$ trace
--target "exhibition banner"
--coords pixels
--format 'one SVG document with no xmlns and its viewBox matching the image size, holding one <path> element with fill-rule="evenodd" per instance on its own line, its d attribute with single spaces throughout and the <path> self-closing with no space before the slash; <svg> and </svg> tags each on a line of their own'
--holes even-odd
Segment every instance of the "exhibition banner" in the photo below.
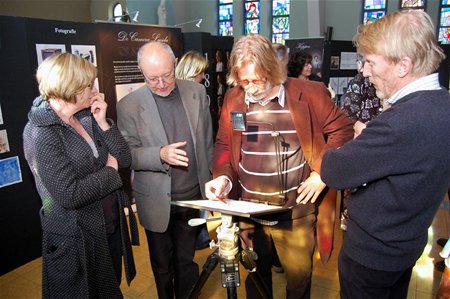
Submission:
<svg viewBox="0 0 450 299">
<path fill-rule="evenodd" d="M 97 36 L 95 28 L 95 24 L 61 21 L 25 18 L 27 38 L 30 59 L 30 64 L 32 67 L 32 72 L 35 73 L 37 66 L 48 57 L 57 53 L 69 52 L 80 56 L 86 59 L 98 67 L 97 55 L 98 49 Z"/>
<path fill-rule="evenodd" d="M 115 23 L 105 22 L 96 24 L 100 46 L 100 51 L 99 55 L 100 59 L 99 74 L 100 85 L 103 89 L 108 103 L 108 115 L 116 120 L 116 111 L 115 106 L 118 101 L 131 92 L 144 85 L 144 78 L 137 65 L 137 53 L 140 47 L 146 43 L 152 41 L 159 41 L 169 44 L 173 50 L 176 57 L 180 59 L 183 53 L 183 45 L 181 29 L 168 27 L 122 23 Z"/>
<path fill-rule="evenodd" d="M 318 38 L 313 38 L 291 39 L 286 39 L 286 45 L 289 49 L 289 53 L 293 53 L 298 52 L 303 50 L 312 56 L 312 62 L 311 60 L 312 68 L 312 74 L 316 75 L 320 77 L 322 76 L 322 68 L 324 53 L 325 40 L 322 36 Z"/>
</svg>

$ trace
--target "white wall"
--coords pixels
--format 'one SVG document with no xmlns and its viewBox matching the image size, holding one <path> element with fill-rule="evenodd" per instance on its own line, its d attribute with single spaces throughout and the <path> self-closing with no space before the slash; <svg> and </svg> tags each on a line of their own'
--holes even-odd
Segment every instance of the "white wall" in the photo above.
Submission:
<svg viewBox="0 0 450 299">
<path fill-rule="evenodd" d="M 26 17 L 47 19 L 82 22 L 91 22 L 90 0 L 64 1 L 60 1 L 54 0 L 50 1 L 24 0 L 2 0 L 0 3 L 0 15 Z"/>
</svg>

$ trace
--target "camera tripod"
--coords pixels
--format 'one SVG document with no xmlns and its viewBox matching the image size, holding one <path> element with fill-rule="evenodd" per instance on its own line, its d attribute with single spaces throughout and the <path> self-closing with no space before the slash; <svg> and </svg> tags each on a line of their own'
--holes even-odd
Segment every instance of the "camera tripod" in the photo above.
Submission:
<svg viewBox="0 0 450 299">
<path fill-rule="evenodd" d="M 264 299 L 272 299 L 271 294 L 261 277 L 256 271 L 256 253 L 248 248 L 240 252 L 238 244 L 239 234 L 238 236 L 239 229 L 236 224 L 232 222 L 232 216 L 221 215 L 222 224 L 217 229 L 217 235 L 218 243 L 216 244 L 212 241 L 211 247 L 218 247 L 212 254 L 208 256 L 198 280 L 193 287 L 188 297 L 190 299 L 196 299 L 199 297 L 201 290 L 211 273 L 219 263 L 220 265 L 222 287 L 227 289 L 227 299 L 237 299 L 236 287 L 240 287 L 239 261 L 248 272 L 249 277 L 250 277 L 261 295 Z"/>
</svg>

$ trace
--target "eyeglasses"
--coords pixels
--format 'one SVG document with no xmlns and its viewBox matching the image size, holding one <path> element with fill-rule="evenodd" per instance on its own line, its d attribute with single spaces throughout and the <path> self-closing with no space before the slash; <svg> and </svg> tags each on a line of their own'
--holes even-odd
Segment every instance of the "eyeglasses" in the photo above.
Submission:
<svg viewBox="0 0 450 299">
<path fill-rule="evenodd" d="M 259 79 L 251 80 L 245 79 L 243 80 L 237 80 L 237 83 L 242 86 L 248 86 L 251 82 L 254 85 L 261 85 L 266 83 L 267 81 L 267 79 Z"/>
<path fill-rule="evenodd" d="M 159 84 L 160 80 L 164 83 L 171 83 L 175 76 L 174 71 L 170 71 L 172 72 L 166 74 L 162 76 L 152 77 L 148 77 L 143 73 L 144 76 L 148 82 L 149 83 L 153 85 Z"/>
<path fill-rule="evenodd" d="M 357 65 L 358 70 L 362 69 L 364 67 L 365 61 L 365 60 L 364 56 L 360 55 L 357 55 L 356 63 Z"/>
</svg>

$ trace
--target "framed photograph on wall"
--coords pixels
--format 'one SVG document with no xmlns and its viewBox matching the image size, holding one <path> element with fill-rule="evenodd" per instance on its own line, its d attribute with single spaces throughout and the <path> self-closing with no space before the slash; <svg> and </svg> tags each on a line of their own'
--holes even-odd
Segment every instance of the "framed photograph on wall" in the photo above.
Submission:
<svg viewBox="0 0 450 299">
<path fill-rule="evenodd" d="M 7 135 L 7 131 L 5 130 L 0 130 L 0 154 L 3 153 L 9 152 L 10 150 L 9 143 Z"/>
<path fill-rule="evenodd" d="M 339 56 L 331 56 L 330 59 L 330 70 L 339 70 L 339 64 L 340 60 Z"/>
<path fill-rule="evenodd" d="M 36 44 L 36 50 L 38 65 L 44 60 L 50 56 L 54 54 L 62 53 L 66 52 L 66 48 L 64 44 Z"/>
<path fill-rule="evenodd" d="M 1 102 L 0 104 L 0 125 L 3 125 L 4 121 L 3 120 L 3 116 L 1 106 Z"/>
</svg>

